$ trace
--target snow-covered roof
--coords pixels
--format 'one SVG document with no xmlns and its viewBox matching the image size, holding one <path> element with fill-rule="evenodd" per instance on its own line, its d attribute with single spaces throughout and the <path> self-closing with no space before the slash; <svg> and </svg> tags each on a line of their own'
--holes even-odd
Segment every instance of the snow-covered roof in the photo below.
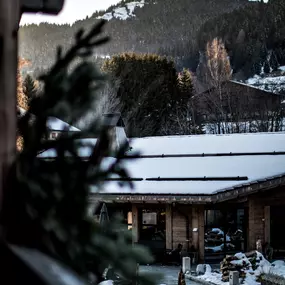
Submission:
<svg viewBox="0 0 285 285">
<path fill-rule="evenodd" d="M 64 130 L 71 131 L 80 131 L 79 129 L 73 126 L 72 126 L 65 122 L 57 118 L 53 117 L 49 117 L 47 121 L 47 126 L 50 130 L 57 131 L 66 131 Z"/>
<path fill-rule="evenodd" d="M 137 151 L 141 152 L 142 158 L 126 160 L 125 165 L 130 174 L 130 177 L 138 179 L 134 183 L 135 190 L 119 187 L 116 181 L 109 181 L 105 183 L 104 194 L 118 194 L 123 195 L 127 194 L 150 195 L 210 195 L 231 189 L 234 187 L 271 177 L 285 174 L 285 133 L 260 133 L 258 134 L 205 135 L 187 136 L 157 137 L 139 138 L 133 139 L 130 143 L 132 149 L 129 155 Z M 205 177 L 216 179 L 201 181 Z M 247 177 L 247 180 L 241 181 L 242 177 Z M 280 154 L 274 155 L 273 151 Z M 221 182 L 219 178 L 225 179 Z"/>
<path fill-rule="evenodd" d="M 248 79 L 245 83 L 240 81 L 232 80 L 230 80 L 231 82 L 241 85 L 255 89 L 272 94 L 278 94 L 273 91 L 275 90 L 269 90 L 265 88 L 265 86 L 256 85 L 254 84 L 258 81 L 254 81 L 251 77 L 250 79 Z"/>
<path fill-rule="evenodd" d="M 254 133 L 250 134 L 248 133 L 238 134 L 214 135 L 170 136 L 163 136 L 140 138 L 135 138 L 131 140 L 131 145 L 134 151 L 140 151 L 142 155 L 177 154 L 186 154 L 192 153 L 196 154 L 209 153 L 244 152 L 260 152 L 281 151 L 285 151 L 285 132 L 279 132 L 273 133 Z"/>
<path fill-rule="evenodd" d="M 63 121 L 55 117 L 49 117 L 47 121 L 47 127 L 51 130 L 58 131 L 62 131 L 66 130 L 71 131 L 80 131 L 78 128 L 74 127 Z M 21 115 L 24 115 L 26 112 L 26 110 L 20 107 L 18 107 L 18 109 Z"/>
<path fill-rule="evenodd" d="M 255 88 L 268 92 L 276 94 L 278 94 L 284 90 L 285 82 L 285 77 L 284 75 L 276 76 L 270 76 L 262 77 L 258 75 L 254 75 L 253 77 L 247 79 L 245 84 L 246 84 L 254 88 Z M 283 67 L 280 67 L 281 72 Z"/>
<path fill-rule="evenodd" d="M 244 82 L 234 80 L 224 81 L 223 80 L 222 85 L 226 84 L 229 82 L 239 85 L 258 90 L 264 92 L 274 95 L 278 94 L 277 93 L 270 89 L 267 89 L 263 86 L 258 85 L 257 82 L 256 78 L 262 78 L 256 75 L 255 77 L 251 78 L 250 78 Z M 201 95 L 207 93 L 216 89 L 216 87 L 204 88 L 206 87 L 202 88 L 200 86 L 200 88 L 202 91 L 194 95 L 192 98 L 197 98 Z M 283 79 L 285 78 L 284 76 Z"/>
<path fill-rule="evenodd" d="M 91 154 L 92 150 L 95 145 L 97 141 L 97 139 L 95 138 L 84 138 L 86 139 L 81 139 L 77 140 L 80 145 L 78 155 L 81 157 L 89 157 Z M 43 152 L 38 155 L 39 158 L 53 158 L 57 156 L 55 149 L 49 149 Z"/>
</svg>

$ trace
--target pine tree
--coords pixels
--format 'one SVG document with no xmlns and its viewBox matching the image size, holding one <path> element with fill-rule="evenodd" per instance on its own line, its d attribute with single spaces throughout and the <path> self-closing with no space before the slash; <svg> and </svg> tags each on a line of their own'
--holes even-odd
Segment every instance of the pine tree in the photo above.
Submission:
<svg viewBox="0 0 285 285">
<path fill-rule="evenodd" d="M 178 135 L 200 134 L 203 133 L 203 127 L 199 124 L 196 123 L 195 116 L 194 104 L 191 100 L 194 94 L 194 89 L 192 75 L 189 70 L 184 68 L 181 73 L 178 74 L 178 87 L 179 91 L 177 95 L 176 100 L 172 103 L 172 107 L 169 113 L 168 119 L 164 127 L 165 131 L 165 135 L 173 134 Z"/>
<path fill-rule="evenodd" d="M 104 226 L 95 223 L 94 219 L 86 214 L 90 201 L 90 190 L 99 189 L 109 176 L 115 175 L 128 181 L 129 174 L 124 167 L 121 157 L 127 147 L 123 147 L 116 153 L 111 153 L 110 147 L 111 143 L 107 130 L 96 121 L 89 127 L 69 137 L 61 137 L 54 141 L 42 140 L 47 130 L 47 120 L 49 116 L 61 117 L 71 125 L 80 120 L 97 100 L 97 90 L 104 85 L 105 77 L 101 74 L 90 60 L 93 48 L 106 42 L 106 38 L 96 38 L 101 34 L 104 20 L 85 33 L 82 29 L 76 34 L 75 43 L 64 55 L 61 48 L 58 49 L 57 60 L 48 73 L 41 77 L 44 86 L 44 90 L 41 96 L 31 100 L 29 112 L 19 118 L 18 128 L 24 142 L 22 152 L 18 154 L 8 174 L 3 195 L 3 206 L 1 216 L 3 229 L 8 243 L 24 247 L 36 249 L 62 262 L 82 276 L 87 278 L 91 275 L 99 282 L 104 269 L 110 265 L 128 281 L 136 279 L 137 273 L 134 269 L 137 263 L 150 262 L 148 251 L 140 247 L 133 247 L 130 243 L 131 237 L 129 233 L 122 230 L 116 218 Z M 91 156 L 86 160 L 80 156 L 80 139 L 97 130 L 98 140 L 95 147 L 90 146 Z M 38 159 L 38 153 L 45 150 L 55 150 L 57 154 L 53 161 Z M 138 284 L 154 284 L 151 278 L 145 275 L 139 275 Z M 82 59 L 71 72 L 69 67 L 78 56 Z M 38 114 L 33 119 L 31 114 Z M 112 155 L 112 161 L 107 160 Z"/>
<path fill-rule="evenodd" d="M 178 83 L 179 89 L 181 93 L 186 94 L 190 97 L 193 95 L 194 89 L 193 85 L 192 76 L 190 70 L 188 69 L 183 68 L 182 72 L 178 74 Z"/>
<path fill-rule="evenodd" d="M 125 53 L 113 56 L 113 57 L 105 61 L 102 68 L 104 72 L 120 82 L 117 94 L 122 106 L 121 111 L 123 116 L 127 121 L 128 128 L 127 130 L 130 136 L 147 136 L 160 135 L 171 108 L 172 104 L 176 97 L 178 91 L 177 80 L 177 73 L 173 61 L 155 54 L 147 54 Z"/>
<path fill-rule="evenodd" d="M 33 78 L 28 74 L 25 79 L 23 83 L 23 91 L 26 96 L 28 100 L 28 102 L 31 101 L 32 98 L 36 97 L 38 93 L 37 90 L 36 84 Z"/>
</svg>

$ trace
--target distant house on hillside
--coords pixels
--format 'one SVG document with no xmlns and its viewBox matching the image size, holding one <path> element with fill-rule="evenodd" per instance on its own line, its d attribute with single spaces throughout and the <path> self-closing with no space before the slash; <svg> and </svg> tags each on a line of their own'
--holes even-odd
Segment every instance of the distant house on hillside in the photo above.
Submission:
<svg viewBox="0 0 285 285">
<path fill-rule="evenodd" d="M 71 133 L 80 131 L 81 130 L 77 128 L 73 126 L 72 126 L 65 122 L 60 119 L 50 116 L 47 120 L 47 133 L 45 138 L 48 140 L 55 140 L 60 134 L 67 133 Z M 18 113 L 19 116 L 23 116 L 27 111 L 22 108 L 18 107 L 17 109 Z M 32 119 L 33 118 L 36 116 L 32 115 Z"/>
<path fill-rule="evenodd" d="M 285 96 L 262 90 L 255 87 L 234 81 L 225 81 L 217 88 L 213 87 L 195 95 L 192 99 L 192 104 L 194 112 L 194 121 L 198 124 L 214 124 L 221 125 L 219 133 L 227 133 L 231 131 L 222 130 L 225 128 L 225 124 L 248 124 L 252 122 L 261 126 L 255 127 L 256 131 L 279 131 L 280 125 L 283 115 L 281 102 L 284 100 Z M 255 130 L 246 130 L 250 132 Z M 248 128 L 247 126 L 244 131 Z"/>
<path fill-rule="evenodd" d="M 81 131 L 78 128 L 71 126 L 65 122 L 59 119 L 54 117 L 50 117 L 47 122 L 47 126 L 48 130 L 47 137 L 48 140 L 53 140 L 57 139 L 59 135 L 66 133 L 70 133 L 77 132 Z"/>
<path fill-rule="evenodd" d="M 111 148 L 114 152 L 126 143 L 129 143 L 125 131 L 125 125 L 120 113 L 109 113 L 102 115 L 102 123 L 108 130 L 109 136 L 113 144 L 112 144 Z M 66 123 L 54 117 L 53 120 L 48 121 L 48 126 L 50 129 L 50 135 L 51 139 L 56 139 L 60 134 L 65 133 L 70 134 L 74 132 L 81 131 L 74 127 L 70 126 Z M 91 134 L 79 140 L 82 146 L 79 149 L 79 155 L 86 158 L 91 155 L 90 150 L 91 152 L 90 146 L 94 146 L 97 142 L 98 138 L 96 134 Z M 52 158 L 56 156 L 56 152 L 55 149 L 49 149 L 39 154 L 39 157 L 44 158 Z"/>
</svg>

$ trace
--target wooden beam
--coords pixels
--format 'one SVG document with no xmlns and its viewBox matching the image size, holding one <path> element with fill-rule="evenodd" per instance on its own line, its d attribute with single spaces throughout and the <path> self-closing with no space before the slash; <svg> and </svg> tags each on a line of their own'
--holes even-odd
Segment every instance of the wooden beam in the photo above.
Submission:
<svg viewBox="0 0 285 285">
<path fill-rule="evenodd" d="M 133 244 L 138 242 L 139 238 L 139 214 L 138 207 L 134 204 L 132 204 L 132 226 Z"/>
<path fill-rule="evenodd" d="M 270 206 L 265 206 L 264 209 L 264 238 L 265 240 L 263 241 L 270 243 L 270 236 L 271 238 L 270 231 L 271 233 L 270 224 L 271 219 L 270 214 Z"/>
<path fill-rule="evenodd" d="M 199 213 L 198 208 L 197 206 L 193 206 L 192 209 L 192 232 L 192 244 L 197 251 L 199 248 L 199 234 L 198 230 L 199 226 L 199 217 L 198 219 Z"/>
<path fill-rule="evenodd" d="M 248 207 L 249 205 L 248 214 L 248 242 L 247 249 L 248 251 L 255 250 L 256 248 L 256 240 L 261 239 L 263 243 L 264 241 L 264 205 L 262 204 L 262 200 L 258 199 L 258 197 L 251 197 L 249 200 Z"/>
<path fill-rule="evenodd" d="M 199 244 L 199 261 L 202 263 L 204 263 L 205 256 L 204 252 L 205 252 L 204 244 L 205 238 L 205 215 L 204 206 L 200 205 L 198 209 L 198 226 Z"/>
<path fill-rule="evenodd" d="M 16 152 L 16 122 L 17 118 L 16 107 L 17 81 L 18 51 L 18 38 L 17 34 L 19 26 L 20 12 L 19 0 L 0 0 L 0 208 L 2 204 L 3 194 L 3 188 L 5 183 L 5 179 L 8 170 L 15 158 Z"/>
<path fill-rule="evenodd" d="M 172 204 L 166 204 L 166 249 L 173 249 L 173 237 L 172 233 L 173 229 L 172 212 Z"/>
<path fill-rule="evenodd" d="M 211 196 L 209 195 L 178 195 L 174 194 L 158 195 L 148 194 L 144 195 L 136 194 L 96 194 L 97 198 L 97 199 L 104 200 L 113 200 L 119 203 L 124 203 L 126 202 L 142 204 L 143 203 L 165 203 L 196 204 L 207 204 L 211 203 Z"/>
</svg>

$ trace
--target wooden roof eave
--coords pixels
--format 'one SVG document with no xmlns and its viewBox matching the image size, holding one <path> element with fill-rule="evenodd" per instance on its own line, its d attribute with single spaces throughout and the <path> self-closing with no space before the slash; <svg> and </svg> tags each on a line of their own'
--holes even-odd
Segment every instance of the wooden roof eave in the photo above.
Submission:
<svg viewBox="0 0 285 285">
<path fill-rule="evenodd" d="M 261 192 L 267 191 L 273 188 L 275 188 L 279 186 L 285 185 L 285 174 L 281 174 L 270 178 L 261 179 L 256 181 L 254 181 L 251 183 L 241 185 L 228 190 L 222 191 L 218 193 L 215 193 L 212 197 L 212 202 L 215 203 L 223 202 L 229 200 L 242 197 Z"/>
<path fill-rule="evenodd" d="M 279 186 L 285 185 L 285 173 L 273 177 L 257 180 L 250 183 L 240 185 L 223 190 L 219 192 L 207 195 L 191 194 L 193 195 L 185 194 L 145 194 L 135 193 L 131 194 L 113 193 L 112 194 L 106 193 L 94 193 L 90 195 L 90 202 L 94 202 L 99 200 L 109 202 L 124 203 L 128 202 L 133 203 L 174 203 L 197 204 L 212 204 L 224 202 L 230 200 L 237 199 L 253 194 L 270 190 Z"/>
<path fill-rule="evenodd" d="M 104 193 L 94 193 L 90 195 L 90 202 L 94 202 L 99 200 L 102 201 L 120 203 L 124 203 L 128 202 L 133 203 L 167 203 L 165 204 L 173 203 L 177 203 L 182 204 L 180 203 L 191 204 L 208 204 L 212 202 L 211 195 L 181 195 L 177 194 L 173 195 L 169 194 L 135 194 L 137 193 L 131 194 L 126 194 L 114 193 L 110 194 Z"/>
</svg>

